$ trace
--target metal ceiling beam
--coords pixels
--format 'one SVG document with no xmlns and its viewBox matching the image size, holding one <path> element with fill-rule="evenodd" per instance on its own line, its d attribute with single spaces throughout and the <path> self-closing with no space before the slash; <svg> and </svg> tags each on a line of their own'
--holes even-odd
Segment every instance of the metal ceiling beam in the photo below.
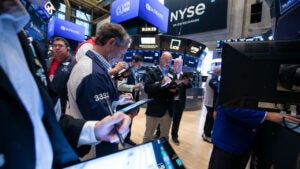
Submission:
<svg viewBox="0 0 300 169">
<path fill-rule="evenodd" d="M 91 2 L 86 0 L 70 0 L 70 1 L 79 6 L 83 6 L 84 7 L 88 10 L 92 9 L 96 10 L 100 10 L 102 13 L 106 14 L 110 14 L 110 11 L 107 10 L 99 6 L 98 6 L 96 2 L 94 3 Z"/>
</svg>

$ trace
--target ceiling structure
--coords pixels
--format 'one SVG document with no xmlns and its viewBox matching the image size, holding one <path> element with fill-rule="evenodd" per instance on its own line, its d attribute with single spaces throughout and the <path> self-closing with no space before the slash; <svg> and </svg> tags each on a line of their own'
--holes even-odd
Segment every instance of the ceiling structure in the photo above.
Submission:
<svg viewBox="0 0 300 169">
<path fill-rule="evenodd" d="M 92 20 L 94 24 L 107 17 L 110 15 L 110 8 L 112 1 L 113 0 L 63 0 L 64 4 L 68 7 L 76 8 L 81 10 L 92 15 Z"/>
</svg>

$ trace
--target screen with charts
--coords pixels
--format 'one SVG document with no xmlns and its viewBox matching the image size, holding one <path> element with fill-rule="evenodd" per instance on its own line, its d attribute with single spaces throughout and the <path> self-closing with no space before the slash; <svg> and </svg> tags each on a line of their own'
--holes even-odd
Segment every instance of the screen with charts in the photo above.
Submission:
<svg viewBox="0 0 300 169">
<path fill-rule="evenodd" d="M 166 140 L 162 140 L 158 139 L 151 142 L 148 142 L 131 148 L 125 149 L 113 154 L 104 157 L 98 158 L 80 163 L 66 168 L 64 169 L 97 169 L 101 168 L 110 169 L 183 169 L 185 168 L 183 164 L 172 148 Z"/>
</svg>

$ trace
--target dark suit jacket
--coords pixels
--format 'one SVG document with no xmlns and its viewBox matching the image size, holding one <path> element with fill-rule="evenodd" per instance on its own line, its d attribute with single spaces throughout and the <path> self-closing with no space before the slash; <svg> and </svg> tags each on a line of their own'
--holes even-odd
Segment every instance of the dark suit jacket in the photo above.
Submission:
<svg viewBox="0 0 300 169">
<path fill-rule="evenodd" d="M 186 101 L 186 89 L 191 88 L 192 86 L 191 82 L 189 83 L 187 84 L 189 85 L 186 85 L 183 83 L 178 84 L 177 88 L 178 90 L 179 100 L 180 110 L 184 110 Z M 182 73 L 179 78 L 179 79 L 177 77 L 176 75 L 175 77 L 176 80 L 182 80 L 183 78 Z"/>
<path fill-rule="evenodd" d="M 36 159 L 34 138 L 33 131 L 34 130 L 29 116 L 26 110 L 7 77 L 4 73 L 2 69 L 0 69 L 0 111 L 1 109 L 0 118 L 0 153 L 3 154 L 5 159 L 4 168 L 26 168 L 30 169 L 35 168 L 35 163 Z M 51 104 L 48 104 L 47 92 L 41 92 L 42 98 L 44 102 L 44 112 L 43 121 L 51 142 L 54 154 L 54 162 L 53 166 L 57 167 L 71 163 L 79 159 L 76 154 L 72 149 L 65 138 L 63 133 L 58 124 Z M 79 124 L 74 130 L 75 131 L 82 127 L 83 124 Z M 78 134 L 75 138 L 75 133 L 73 138 L 78 140 Z"/>
<path fill-rule="evenodd" d="M 148 95 L 148 98 L 151 98 L 155 99 L 147 104 L 146 115 L 154 117 L 160 117 L 164 116 L 167 111 L 168 108 L 171 101 L 174 96 L 174 94 L 168 91 L 168 86 L 162 87 L 161 86 L 161 82 L 163 78 L 163 76 L 161 70 L 157 67 L 147 72 L 145 80 L 145 91 Z M 173 72 L 169 72 L 173 75 L 174 75 Z"/>
<path fill-rule="evenodd" d="M 59 98 L 61 99 L 61 104 L 63 114 L 65 111 L 67 100 L 68 95 L 67 94 L 67 82 L 69 79 L 72 69 L 74 66 L 76 62 L 75 63 L 75 59 L 73 56 L 69 56 L 68 58 L 61 63 L 60 62 L 55 72 L 53 80 L 48 84 L 54 99 L 55 100 Z M 51 64 L 53 63 L 53 59 L 52 58 L 47 61 L 47 77 L 49 73 L 50 72 Z"/>
<path fill-rule="evenodd" d="M 0 154 L 4 154 L 4 163 L 3 168 L 24 169 L 30 169 L 35 168 L 35 163 L 37 158 L 35 152 L 35 148 L 34 135 L 33 131 L 34 129 L 27 111 L 21 101 L 9 80 L 4 71 L 0 67 L 0 146 Z M 35 75 L 34 77 L 37 84 L 43 101 L 44 115 L 42 119 L 50 140 L 54 155 L 53 167 L 57 168 L 77 162 L 79 162 L 78 157 L 70 145 L 70 144 L 76 147 L 78 140 L 84 121 L 74 119 L 69 116 L 64 115 L 61 119 L 60 123 L 62 128 L 60 128 L 55 115 L 52 102 L 45 89 L 45 88 Z M 27 52 L 25 55 L 31 71 L 35 68 L 32 68 L 33 59 Z M 68 136 L 69 144 L 64 135 Z M 26 51 L 26 46 L 22 46 Z M 66 134 L 62 133 L 62 129 Z M 80 151 L 83 149 L 77 149 Z"/>
</svg>

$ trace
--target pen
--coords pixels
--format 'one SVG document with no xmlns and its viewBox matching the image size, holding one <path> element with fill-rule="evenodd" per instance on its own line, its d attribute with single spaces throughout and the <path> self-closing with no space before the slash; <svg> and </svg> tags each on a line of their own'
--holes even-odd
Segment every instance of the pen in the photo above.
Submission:
<svg viewBox="0 0 300 169">
<path fill-rule="evenodd" d="M 118 132 L 117 125 L 115 124 L 114 126 L 114 130 L 116 133 L 123 148 L 125 148 L 125 143 L 123 138 L 121 134 Z M 112 115 L 113 117 L 114 112 L 112 110 L 110 103 L 108 99 L 108 97 L 105 99 L 109 109 L 111 117 Z"/>
</svg>

